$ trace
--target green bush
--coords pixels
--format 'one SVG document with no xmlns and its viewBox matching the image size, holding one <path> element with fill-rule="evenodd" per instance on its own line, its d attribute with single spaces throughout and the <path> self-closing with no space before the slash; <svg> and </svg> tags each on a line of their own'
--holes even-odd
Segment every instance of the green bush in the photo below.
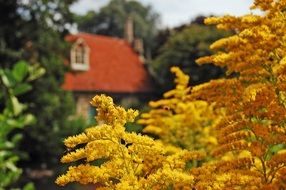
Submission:
<svg viewBox="0 0 286 190">
<path fill-rule="evenodd" d="M 19 142 L 22 138 L 22 134 L 15 132 L 15 129 L 20 129 L 26 126 L 35 122 L 35 117 L 31 114 L 26 112 L 27 106 L 19 101 L 18 97 L 26 93 L 32 89 L 32 87 L 29 82 L 40 77 L 44 73 L 43 69 L 36 66 L 30 67 L 27 63 L 23 61 L 18 61 L 12 69 L 4 69 L 0 68 L 0 84 L 1 88 L 0 95 L 0 159 L 0 189 L 5 189 L 13 184 L 18 179 L 22 172 L 22 170 L 17 167 L 17 162 L 20 158 L 17 150 L 17 146 Z M 23 188 L 27 190 L 33 189 L 33 184 L 28 184 Z"/>
</svg>

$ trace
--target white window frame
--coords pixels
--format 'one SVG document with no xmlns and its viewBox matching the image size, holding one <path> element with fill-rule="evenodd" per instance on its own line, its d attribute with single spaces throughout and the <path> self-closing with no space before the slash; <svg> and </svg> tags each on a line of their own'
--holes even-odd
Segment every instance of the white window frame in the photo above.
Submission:
<svg viewBox="0 0 286 190">
<path fill-rule="evenodd" d="M 71 55 L 70 59 L 71 63 L 71 67 L 73 70 L 86 71 L 89 69 L 89 56 L 90 50 L 86 43 L 85 43 L 83 39 L 79 38 L 72 46 L 71 51 Z M 79 45 L 82 45 L 84 48 L 84 52 L 83 59 L 84 57 L 83 63 L 77 63 L 76 60 L 76 50 Z"/>
</svg>

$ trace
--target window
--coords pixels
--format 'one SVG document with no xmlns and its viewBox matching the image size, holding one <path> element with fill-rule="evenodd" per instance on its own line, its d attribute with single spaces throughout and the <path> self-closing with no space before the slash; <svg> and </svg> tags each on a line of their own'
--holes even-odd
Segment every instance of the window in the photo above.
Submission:
<svg viewBox="0 0 286 190">
<path fill-rule="evenodd" d="M 76 47 L 75 48 L 75 60 L 76 64 L 78 64 L 83 65 L 84 63 L 84 59 L 85 49 L 83 45 L 84 44 L 80 44 Z"/>
<path fill-rule="evenodd" d="M 97 123 L 95 119 L 96 111 L 95 107 L 91 106 L 89 106 L 88 115 L 88 124 L 92 125 L 96 125 Z"/>
<path fill-rule="evenodd" d="M 79 39 L 73 46 L 71 52 L 71 68 L 74 70 L 81 70 L 83 71 L 88 70 L 89 66 L 89 49 L 87 45 L 86 45 L 82 39 Z"/>
</svg>

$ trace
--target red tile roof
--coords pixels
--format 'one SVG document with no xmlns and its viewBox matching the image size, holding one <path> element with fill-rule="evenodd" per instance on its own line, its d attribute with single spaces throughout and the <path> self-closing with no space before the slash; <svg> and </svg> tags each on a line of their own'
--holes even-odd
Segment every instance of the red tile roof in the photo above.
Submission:
<svg viewBox="0 0 286 190">
<path fill-rule="evenodd" d="M 74 42 L 79 38 L 83 39 L 90 49 L 90 61 L 89 70 L 72 72 L 67 73 L 65 77 L 65 82 L 63 86 L 64 90 L 77 91 L 98 91 L 105 92 L 126 93 L 149 92 L 153 91 L 150 77 L 143 64 L 140 60 L 138 55 L 126 41 L 122 39 L 105 36 L 81 33 L 67 36 L 66 39 L 69 42 Z"/>
</svg>

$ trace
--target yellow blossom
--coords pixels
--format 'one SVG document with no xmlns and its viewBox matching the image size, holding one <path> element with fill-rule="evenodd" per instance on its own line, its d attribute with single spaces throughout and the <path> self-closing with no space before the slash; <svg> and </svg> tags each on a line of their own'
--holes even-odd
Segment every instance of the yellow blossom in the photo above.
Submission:
<svg viewBox="0 0 286 190">
<path fill-rule="evenodd" d="M 201 153 L 178 149 L 166 149 L 160 141 L 155 141 L 150 137 L 134 133 L 129 133 L 125 131 L 124 124 L 129 121 L 133 121 L 137 114 L 137 111 L 131 110 L 127 110 L 114 104 L 111 98 L 103 95 L 93 97 L 92 105 L 97 106 L 98 114 L 97 119 L 101 121 L 101 124 L 87 129 L 81 134 L 72 137 L 68 137 L 65 141 L 65 145 L 72 150 L 61 158 L 61 162 L 66 163 L 77 161 L 82 161 L 86 163 L 75 166 L 70 166 L 66 174 L 58 177 L 56 181 L 57 185 L 65 185 L 71 182 L 78 182 L 82 184 L 100 184 L 102 188 L 108 189 L 129 190 L 133 190 L 149 189 L 158 185 L 162 188 L 166 188 L 170 185 L 174 185 L 182 182 L 190 188 L 193 182 L 193 178 L 186 169 L 187 162 L 202 159 L 203 155 Z M 103 163 L 99 165 L 92 165 L 93 161 L 101 160 Z M 81 148 L 76 147 L 81 143 Z"/>
<path fill-rule="evenodd" d="M 216 114 L 214 110 L 214 104 L 209 104 L 205 101 L 201 101 L 197 100 L 193 101 L 190 99 L 191 93 L 191 88 L 188 86 L 189 82 L 189 76 L 185 75 L 178 67 L 172 67 L 171 70 L 176 76 L 175 81 L 176 85 L 175 89 L 169 91 L 163 94 L 164 99 L 156 101 L 151 101 L 149 104 L 152 109 L 147 113 L 142 114 L 138 122 L 146 126 L 143 131 L 146 133 L 154 134 L 160 137 L 160 140 L 165 144 L 185 148 L 191 150 L 196 150 L 209 151 L 217 142 L 214 133 L 214 127 L 220 119 L 219 114 Z"/>
</svg>

